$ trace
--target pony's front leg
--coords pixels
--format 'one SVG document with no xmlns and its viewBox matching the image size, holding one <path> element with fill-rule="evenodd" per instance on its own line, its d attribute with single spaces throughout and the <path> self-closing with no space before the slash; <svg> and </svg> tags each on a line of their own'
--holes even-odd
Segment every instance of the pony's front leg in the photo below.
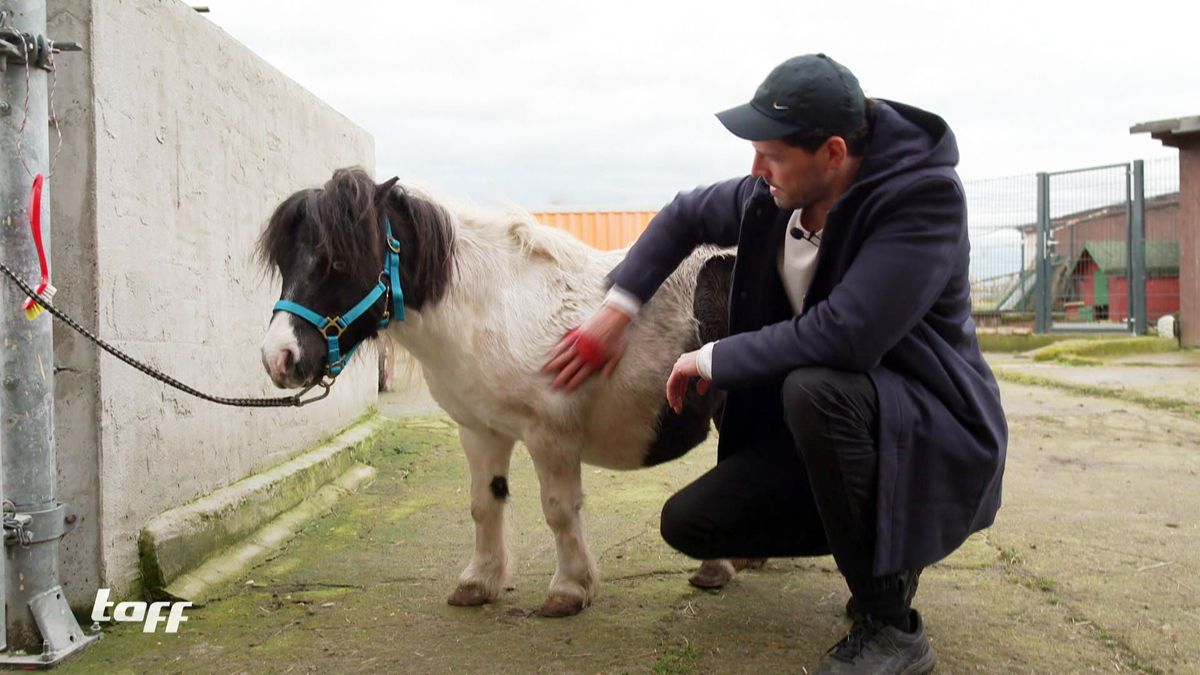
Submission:
<svg viewBox="0 0 1200 675">
<path fill-rule="evenodd" d="M 559 617 L 577 614 L 590 603 L 596 592 L 599 582 L 598 571 L 586 544 L 581 518 L 583 495 L 581 480 L 581 454 L 579 443 L 568 437 L 555 434 L 543 434 L 528 438 L 527 442 L 539 480 L 544 515 L 555 536 L 557 559 L 556 571 L 550 585 L 548 595 L 539 612 L 542 616 Z"/>
<path fill-rule="evenodd" d="M 460 440 L 467 455 L 471 476 L 471 514 L 475 524 L 475 549 L 471 560 L 460 576 L 458 586 L 448 599 L 449 604 L 459 606 L 478 606 L 496 599 L 503 589 L 509 573 L 508 554 L 504 538 L 504 512 L 508 491 L 507 475 L 514 441 L 487 430 L 478 430 L 460 426 L 459 431 Z"/>
</svg>

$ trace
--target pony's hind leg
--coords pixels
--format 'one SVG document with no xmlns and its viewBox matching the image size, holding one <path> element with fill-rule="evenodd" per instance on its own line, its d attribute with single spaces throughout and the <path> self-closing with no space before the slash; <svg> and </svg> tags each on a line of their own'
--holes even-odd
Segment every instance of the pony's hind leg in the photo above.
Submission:
<svg viewBox="0 0 1200 675">
<path fill-rule="evenodd" d="M 550 585 L 548 595 L 539 612 L 544 617 L 559 617 L 577 614 L 590 604 L 599 584 L 599 576 L 596 565 L 588 549 L 582 526 L 581 511 L 583 500 L 581 477 L 581 454 L 578 443 L 562 435 L 545 433 L 526 439 L 539 480 L 544 515 L 555 536 L 557 559 L 556 571 Z"/>
<path fill-rule="evenodd" d="M 459 606 L 478 606 L 497 599 L 509 575 L 509 559 L 504 537 L 504 511 L 508 493 L 507 477 L 514 441 L 487 430 L 480 430 L 459 426 L 459 436 L 467 456 L 471 475 L 471 512 L 475 525 L 475 549 L 471 560 L 460 576 L 458 586 L 448 599 L 449 604 Z"/>
</svg>

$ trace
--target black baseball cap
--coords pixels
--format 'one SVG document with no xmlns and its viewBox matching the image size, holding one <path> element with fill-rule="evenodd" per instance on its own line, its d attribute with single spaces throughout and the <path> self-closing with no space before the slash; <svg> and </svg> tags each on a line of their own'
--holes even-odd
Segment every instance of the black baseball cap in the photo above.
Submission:
<svg viewBox="0 0 1200 675">
<path fill-rule="evenodd" d="M 757 90 L 750 102 L 715 114 L 719 121 L 734 135 L 752 141 L 778 140 L 800 132 L 818 130 L 834 135 L 845 136 L 858 129 L 864 121 L 866 101 L 857 79 L 847 68 L 822 53 L 793 57 L 773 69 Z"/>
</svg>

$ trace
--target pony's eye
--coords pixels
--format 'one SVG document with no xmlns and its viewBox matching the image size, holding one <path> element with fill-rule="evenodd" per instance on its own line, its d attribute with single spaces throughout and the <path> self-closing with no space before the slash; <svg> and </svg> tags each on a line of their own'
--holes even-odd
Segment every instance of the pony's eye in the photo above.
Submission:
<svg viewBox="0 0 1200 675">
<path fill-rule="evenodd" d="M 338 260 L 333 262 L 332 265 L 333 270 L 340 272 L 344 272 L 346 268 L 346 262 Z"/>
</svg>

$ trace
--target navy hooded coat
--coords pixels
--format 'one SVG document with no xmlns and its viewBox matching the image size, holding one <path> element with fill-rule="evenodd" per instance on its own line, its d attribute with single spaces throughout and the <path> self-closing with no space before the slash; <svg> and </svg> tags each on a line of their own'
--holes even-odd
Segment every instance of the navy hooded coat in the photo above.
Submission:
<svg viewBox="0 0 1200 675">
<path fill-rule="evenodd" d="M 719 457 L 726 457 L 757 438 L 787 434 L 780 395 L 783 380 L 794 368 L 820 366 L 869 374 L 877 389 L 879 406 L 879 469 L 874 570 L 876 576 L 927 565 L 954 551 L 968 535 L 991 524 L 1000 505 L 1007 427 L 997 384 L 979 349 L 971 313 L 967 226 L 964 193 L 955 169 L 959 156 L 954 135 L 941 117 L 900 103 L 875 100 L 873 130 L 856 180 L 828 212 L 814 275 L 799 316 L 789 304 L 776 267 L 790 211 L 777 209 L 763 180 L 747 176 L 680 194 L 655 217 L 608 280 L 646 302 L 675 267 L 699 244 L 738 245 L 730 301 L 730 337 L 719 341 L 713 353 L 713 385 L 729 392 L 720 428 Z"/>
</svg>

